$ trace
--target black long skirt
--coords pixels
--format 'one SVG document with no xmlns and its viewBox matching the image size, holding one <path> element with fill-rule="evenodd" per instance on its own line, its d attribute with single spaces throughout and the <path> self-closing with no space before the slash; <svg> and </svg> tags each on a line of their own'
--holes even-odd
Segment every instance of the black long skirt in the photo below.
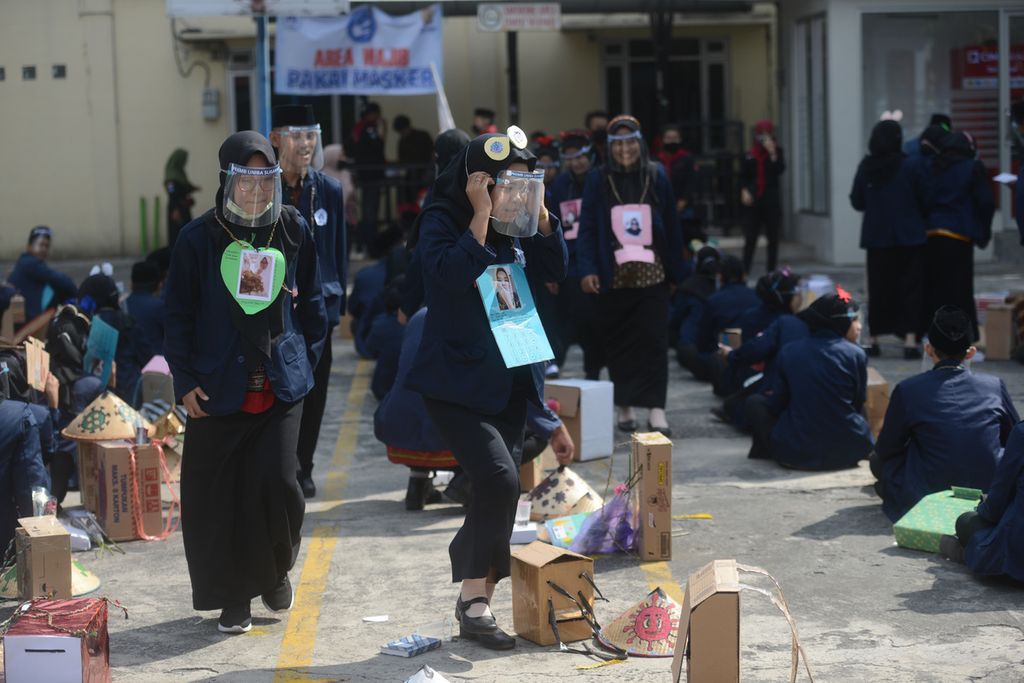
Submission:
<svg viewBox="0 0 1024 683">
<path fill-rule="evenodd" d="M 193 609 L 212 610 L 243 604 L 275 587 L 295 563 L 300 544 L 305 502 L 296 477 L 297 464 L 296 450 L 302 403 L 287 404 L 278 401 L 269 411 L 255 415 L 241 412 L 226 416 L 189 419 L 184 442 L 181 482 L 182 523 L 184 548 L 193 590 Z"/>
<path fill-rule="evenodd" d="M 872 336 L 892 334 L 902 337 L 910 333 L 922 335 L 928 326 L 923 323 L 924 313 L 925 278 L 925 245 L 913 247 L 867 248 L 868 314 L 869 331 Z"/>
<path fill-rule="evenodd" d="M 973 269 L 974 263 L 973 244 L 946 237 L 930 237 L 927 244 L 926 259 L 926 304 L 924 321 L 926 325 L 930 324 L 936 310 L 945 305 L 955 306 L 963 310 L 972 323 L 974 342 L 979 339 L 976 306 L 975 308 Z"/>
<path fill-rule="evenodd" d="M 669 297 L 667 284 L 642 288 L 613 289 L 600 294 L 598 308 L 604 337 L 606 360 L 611 380 L 614 384 L 614 401 L 616 405 L 650 408 L 664 408 L 666 404 L 668 381 L 668 333 Z"/>
<path fill-rule="evenodd" d="M 598 295 L 583 293 L 578 278 L 568 278 L 560 284 L 557 316 L 559 333 L 562 350 L 562 357 L 555 360 L 559 365 L 563 364 L 567 349 L 573 344 L 579 344 L 583 352 L 584 373 L 587 379 L 594 380 L 599 379 L 600 373 L 605 364 L 605 351 L 600 329 L 597 308 Z"/>
<path fill-rule="evenodd" d="M 453 582 L 469 579 L 487 578 L 492 584 L 510 575 L 511 563 L 509 542 L 513 528 L 520 491 L 519 469 L 521 462 L 521 446 L 526 418 L 526 394 L 514 389 L 507 406 L 499 415 L 482 415 L 460 405 L 424 397 L 425 406 L 433 424 L 472 483 L 472 495 L 464 523 L 449 546 Z"/>
</svg>

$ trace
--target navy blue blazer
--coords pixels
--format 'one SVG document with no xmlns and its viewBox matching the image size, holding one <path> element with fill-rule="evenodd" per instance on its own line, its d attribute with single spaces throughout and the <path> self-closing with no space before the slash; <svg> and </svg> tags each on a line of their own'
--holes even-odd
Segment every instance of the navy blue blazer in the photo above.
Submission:
<svg viewBox="0 0 1024 683">
<path fill-rule="evenodd" d="M 400 308 L 407 318 L 411 318 L 422 306 L 426 305 L 422 268 L 418 249 L 413 249 L 408 254 L 408 262 L 400 292 L 401 300 Z"/>
<path fill-rule="evenodd" d="M 995 202 L 990 180 L 984 166 L 977 160 L 965 159 L 954 163 L 941 172 L 931 168 L 931 190 L 929 194 L 931 200 L 928 210 L 928 229 L 944 229 L 970 238 L 980 248 L 986 248 L 992 236 L 991 225 L 995 209 Z"/>
<path fill-rule="evenodd" d="M 397 376 L 399 357 L 402 344 L 404 327 L 398 322 L 395 314 L 384 313 L 375 317 L 366 341 L 366 349 L 370 358 L 377 359 L 371 382 L 371 390 L 374 396 L 379 400 L 390 390 Z"/>
<path fill-rule="evenodd" d="M 606 168 L 602 166 L 591 170 L 588 175 L 584 186 L 580 226 L 576 247 L 576 257 L 579 276 L 599 275 L 602 291 L 609 291 L 612 287 L 615 260 L 614 253 L 617 247 L 611 225 L 611 205 L 609 201 L 610 192 Z M 652 204 L 653 248 L 660 257 L 669 283 L 680 284 L 685 276 L 682 254 L 682 231 L 678 218 L 671 184 L 660 164 L 653 164 L 655 168 L 655 182 L 648 194 L 648 203 Z"/>
<path fill-rule="evenodd" d="M 221 277 L 220 268 L 221 251 L 208 226 L 205 214 L 184 227 L 177 238 L 167 279 L 165 299 L 166 312 L 164 354 L 171 370 L 177 401 L 198 386 L 209 396 L 209 401 L 200 401 L 201 408 L 210 415 L 227 415 L 238 411 L 245 399 L 247 372 L 241 337 L 233 322 L 230 307 L 238 305 L 231 297 Z M 265 368 L 273 392 L 279 400 L 289 403 L 301 400 L 313 387 L 313 373 L 328 335 L 328 325 L 314 242 L 308 227 L 292 206 L 283 208 L 300 227 L 301 237 L 296 254 L 286 262 L 285 287 L 300 294 L 286 308 L 283 333 L 271 343 L 271 356 Z M 292 298 L 287 291 L 278 295 Z"/>
<path fill-rule="evenodd" d="M 347 234 L 345 219 L 343 192 L 339 180 L 310 168 L 304 179 L 298 209 L 312 232 L 319 262 L 319 270 L 329 327 L 333 328 L 339 323 L 341 314 L 345 310 L 348 267 Z M 324 226 L 317 225 L 314 219 L 315 212 L 322 208 L 326 211 L 327 220 Z M 314 186 L 316 191 L 315 205 L 311 205 Z"/>
<path fill-rule="evenodd" d="M 547 206 L 549 212 L 555 215 L 564 226 L 564 218 L 561 214 L 561 202 L 576 199 L 582 199 L 583 193 L 583 183 L 578 183 L 571 171 L 566 170 L 558 174 L 552 182 L 549 190 L 550 200 Z M 581 275 L 578 270 L 576 259 L 576 239 L 566 239 L 569 263 L 566 277 L 578 279 Z M 572 225 L 566 228 L 571 229 Z"/>
<path fill-rule="evenodd" d="M 861 248 L 879 248 L 906 247 L 924 245 L 927 241 L 927 226 L 926 212 L 930 202 L 928 176 L 931 170 L 930 163 L 921 156 L 903 158 L 899 168 L 886 183 L 872 183 L 868 181 L 862 164 L 858 168 L 850 195 L 851 204 L 855 210 L 863 212 L 860 243 Z"/>
<path fill-rule="evenodd" d="M 53 290 L 54 294 L 50 305 L 58 305 L 76 296 L 77 288 L 73 280 L 68 276 L 52 269 L 42 260 L 25 251 L 17 260 L 8 280 L 22 295 L 25 300 L 26 319 L 30 320 L 43 312 L 42 299 L 43 291 L 48 284 Z"/>
<path fill-rule="evenodd" d="M 740 315 L 736 322 L 735 326 L 741 330 L 742 340 L 753 339 L 764 331 L 782 315 L 781 311 L 769 307 L 760 301 L 758 304 L 749 308 Z"/>
<path fill-rule="evenodd" d="M 715 352 L 718 347 L 718 335 L 722 330 L 739 326 L 739 321 L 745 312 L 761 303 L 755 291 L 742 283 L 734 283 L 723 287 L 708 297 L 699 323 L 697 347 L 700 352 Z"/>
<path fill-rule="evenodd" d="M 489 265 L 516 262 L 515 246 L 521 247 L 527 268 L 548 282 L 563 281 L 567 267 L 567 251 L 558 217 L 551 217 L 553 232 L 547 236 L 539 234 L 524 240 L 500 239 L 495 247 L 479 244 L 466 225 L 460 225 L 444 210 L 430 206 L 422 216 L 418 246 L 429 307 L 423 336 L 416 360 L 407 377 L 406 386 L 428 397 L 461 405 L 486 415 L 495 415 L 506 408 L 512 391 L 514 373 L 504 364 L 476 286 L 476 280 Z M 534 364 L 530 367 L 533 377 L 533 390 L 528 398 L 539 407 L 543 399 L 543 364 Z"/>
<path fill-rule="evenodd" d="M 31 489 L 35 486 L 50 488 L 50 479 L 43 464 L 39 427 L 30 405 L 16 400 L 5 400 L 0 403 L 0 469 L 4 474 L 4 493 L 0 505 L 0 543 L 9 543 L 20 516 L 32 516 Z"/>
<path fill-rule="evenodd" d="M 372 357 L 367 350 L 366 343 L 375 317 L 383 312 L 382 295 L 384 291 L 387 274 L 387 265 L 385 261 L 381 260 L 363 268 L 355 276 L 352 293 L 348 300 L 348 312 L 354 319 L 352 328 L 354 345 L 360 356 L 367 358 Z"/>
<path fill-rule="evenodd" d="M 955 360 L 945 360 L 936 364 L 933 370 L 911 377 L 898 384 L 892 392 L 884 423 L 875 448 L 877 455 L 884 461 L 881 475 L 883 510 L 894 523 L 925 496 L 957 485 L 988 490 L 1003 448 L 1019 418 L 1004 383 L 995 376 L 971 373 Z"/>
<path fill-rule="evenodd" d="M 965 547 L 965 563 L 973 572 L 983 575 L 1007 575 L 1019 581 L 1024 581 L 1024 425 L 1017 425 L 1013 430 L 1006 445 L 1004 454 L 997 467 L 987 496 L 977 509 L 978 515 L 994 526 L 977 530 Z"/>
<path fill-rule="evenodd" d="M 784 346 L 778 356 L 778 373 L 769 395 L 769 404 L 779 419 L 773 431 L 770 444 L 772 455 L 781 465 L 808 470 L 833 470 L 856 466 L 859 460 L 867 458 L 874 445 L 871 431 L 862 411 L 866 398 L 867 376 L 867 358 L 863 349 L 832 332 L 823 330 Z"/>
<path fill-rule="evenodd" d="M 777 358 L 779 351 L 789 343 L 808 337 L 810 332 L 806 324 L 797 316 L 790 314 L 783 314 L 778 317 L 761 333 L 751 337 L 744 335 L 742 345 L 728 354 L 729 366 L 737 368 L 747 367 L 764 362 L 764 387 L 769 390 L 777 380 Z"/>
<path fill-rule="evenodd" d="M 126 300 L 125 304 L 128 312 L 134 321 L 134 334 L 140 362 L 143 367 L 152 357 L 163 354 L 165 305 L 163 299 L 150 292 L 138 291 L 133 291 Z"/>
</svg>

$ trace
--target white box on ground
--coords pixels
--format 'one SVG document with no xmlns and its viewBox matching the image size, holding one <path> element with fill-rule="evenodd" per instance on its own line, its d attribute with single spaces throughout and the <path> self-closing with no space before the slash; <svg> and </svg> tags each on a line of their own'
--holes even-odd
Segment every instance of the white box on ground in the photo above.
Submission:
<svg viewBox="0 0 1024 683">
<path fill-rule="evenodd" d="M 33 635 L 4 636 L 4 659 L 5 679 L 7 683 L 26 683 L 44 681 L 51 683 L 81 683 L 83 675 L 82 648 L 82 638 L 73 636 Z"/>
<path fill-rule="evenodd" d="M 571 435 L 575 445 L 575 460 L 583 461 L 612 456 L 614 449 L 614 384 L 608 381 L 576 380 L 557 380 L 547 382 L 545 388 L 545 398 L 558 400 L 559 406 L 559 416 Z"/>
<path fill-rule="evenodd" d="M 532 509 L 532 502 L 528 501 L 518 501 L 516 516 L 514 526 L 510 540 L 511 545 L 527 544 L 537 540 L 538 534 L 538 530 L 537 523 L 530 521 L 530 516 Z"/>
</svg>

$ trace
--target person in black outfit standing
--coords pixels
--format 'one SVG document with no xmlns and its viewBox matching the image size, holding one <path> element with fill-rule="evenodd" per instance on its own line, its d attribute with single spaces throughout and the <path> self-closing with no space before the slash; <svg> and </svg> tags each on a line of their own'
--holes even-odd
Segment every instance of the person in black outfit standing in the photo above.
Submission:
<svg viewBox="0 0 1024 683">
<path fill-rule="evenodd" d="M 360 208 L 359 238 L 364 249 L 368 249 L 377 231 L 382 185 L 386 174 L 382 168 L 370 169 L 359 168 L 364 165 L 383 166 L 386 162 L 384 150 L 386 134 L 386 121 L 382 118 L 379 105 L 370 101 L 365 107 L 361 119 L 353 128 L 354 156 L 361 199 Z"/>
<path fill-rule="evenodd" d="M 181 228 L 192 220 L 191 208 L 195 202 L 191 195 L 201 189 L 189 181 L 185 171 L 185 167 L 188 157 L 188 151 L 182 148 L 178 148 L 173 151 L 165 165 L 165 174 L 164 183 L 168 195 L 167 202 L 168 247 L 173 247 Z"/>
<path fill-rule="evenodd" d="M 782 212 L 780 178 L 786 168 L 781 148 L 776 142 L 774 125 L 771 121 L 761 120 L 754 127 L 754 143 L 743 162 L 742 173 L 741 204 L 748 209 L 743 257 L 745 271 L 750 274 L 759 236 L 763 230 L 767 239 L 767 273 L 776 270 L 778 257 L 779 235 Z"/>
</svg>

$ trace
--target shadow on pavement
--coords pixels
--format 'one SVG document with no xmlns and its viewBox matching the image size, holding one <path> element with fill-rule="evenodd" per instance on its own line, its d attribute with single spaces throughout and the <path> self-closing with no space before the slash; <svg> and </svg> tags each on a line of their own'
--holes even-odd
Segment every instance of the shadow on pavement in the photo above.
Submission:
<svg viewBox="0 0 1024 683">
<path fill-rule="evenodd" d="M 879 504 L 846 507 L 836 510 L 831 516 L 808 525 L 794 532 L 793 536 L 817 540 L 830 540 L 846 536 L 886 536 L 891 535 L 892 531 L 890 522 L 885 516 Z"/>
</svg>

